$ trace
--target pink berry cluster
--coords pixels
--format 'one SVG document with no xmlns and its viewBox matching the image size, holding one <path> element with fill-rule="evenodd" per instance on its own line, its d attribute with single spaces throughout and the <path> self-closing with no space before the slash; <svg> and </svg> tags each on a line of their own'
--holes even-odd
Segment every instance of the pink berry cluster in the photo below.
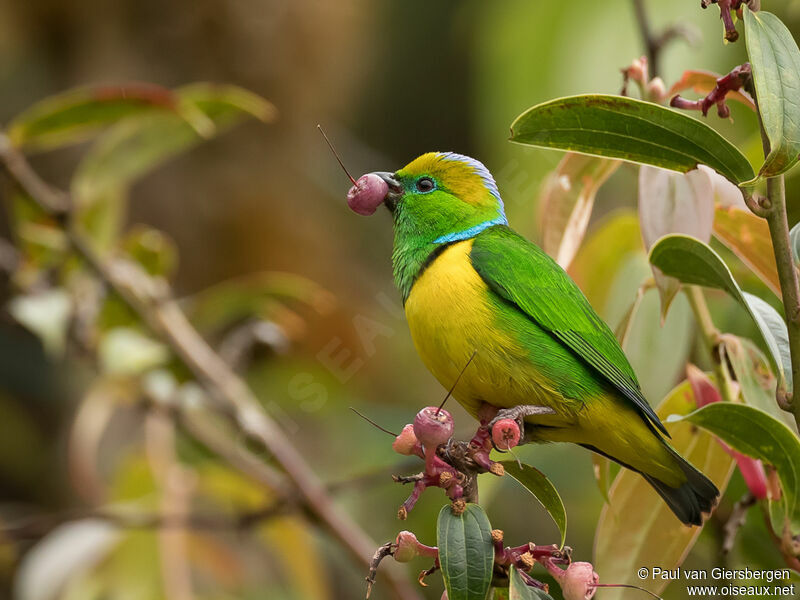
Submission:
<svg viewBox="0 0 800 600">
<path fill-rule="evenodd" d="M 415 484 L 411 494 L 398 511 L 398 517 L 403 520 L 413 508 L 424 490 L 429 487 L 438 487 L 445 490 L 449 498 L 456 503 L 456 511 L 464 502 L 466 475 L 444 459 L 447 447 L 452 443 L 454 424 L 452 415 L 442 407 L 428 406 L 419 411 L 415 417 L 413 424 L 407 424 L 393 442 L 393 449 L 399 454 L 420 456 L 425 462 L 424 472 L 408 477 L 395 477 L 396 481 Z M 473 438 L 466 445 L 466 458 L 474 465 L 477 472 L 489 472 L 501 477 L 506 472 L 501 464 L 492 460 L 489 455 L 493 447 L 504 452 L 519 444 L 521 436 L 520 426 L 513 419 L 501 419 L 490 425 L 491 420 L 496 414 L 496 409 L 484 405 L 479 414 L 481 425 Z"/>
<path fill-rule="evenodd" d="M 594 595 L 599 584 L 599 577 L 589 562 L 570 562 L 571 550 L 567 547 L 560 549 L 555 545 L 538 546 L 530 543 L 515 547 L 505 547 L 503 531 L 496 529 L 491 532 L 494 546 L 496 571 L 507 573 L 510 566 L 515 566 L 527 584 L 547 592 L 548 586 L 532 577 L 529 572 L 537 562 L 544 566 L 560 586 L 565 600 L 590 600 Z M 396 561 L 406 563 L 417 557 L 428 557 L 434 560 L 433 567 L 421 572 L 418 579 L 423 586 L 426 577 L 440 568 L 437 547 L 423 545 L 411 531 L 401 531 L 388 551 Z M 446 592 L 441 598 L 447 599 Z M 560 565 L 568 565 L 564 569 Z"/>
</svg>

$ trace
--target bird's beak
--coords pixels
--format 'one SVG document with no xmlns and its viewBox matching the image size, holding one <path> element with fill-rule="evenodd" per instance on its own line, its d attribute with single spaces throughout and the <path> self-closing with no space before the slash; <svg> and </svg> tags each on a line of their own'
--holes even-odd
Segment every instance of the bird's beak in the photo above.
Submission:
<svg viewBox="0 0 800 600">
<path fill-rule="evenodd" d="M 373 173 L 387 183 L 389 189 L 384 201 L 384 203 L 391 212 L 393 212 L 399 200 L 403 193 L 403 188 L 399 181 L 395 177 L 394 173 L 386 172 L 375 172 Z"/>
</svg>

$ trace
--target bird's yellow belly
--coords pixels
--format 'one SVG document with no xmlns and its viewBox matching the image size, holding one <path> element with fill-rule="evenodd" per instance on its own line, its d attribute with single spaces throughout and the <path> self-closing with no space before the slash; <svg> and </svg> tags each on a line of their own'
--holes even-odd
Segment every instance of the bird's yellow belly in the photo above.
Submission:
<svg viewBox="0 0 800 600">
<path fill-rule="evenodd" d="M 500 407 L 528 404 L 551 406 L 561 414 L 565 407 L 551 384 L 532 368 L 527 352 L 511 334 L 497 326 L 488 287 L 472 266 L 469 256 L 473 241 L 466 240 L 450 246 L 433 262 L 414 284 L 405 306 L 405 312 L 415 346 L 423 361 L 442 385 L 449 389 L 463 370 L 463 374 L 452 395 L 474 416 L 482 401 Z M 566 414 L 541 419 L 542 424 L 561 424 Z M 466 365 L 474 352 L 476 356 L 465 370 Z"/>
</svg>

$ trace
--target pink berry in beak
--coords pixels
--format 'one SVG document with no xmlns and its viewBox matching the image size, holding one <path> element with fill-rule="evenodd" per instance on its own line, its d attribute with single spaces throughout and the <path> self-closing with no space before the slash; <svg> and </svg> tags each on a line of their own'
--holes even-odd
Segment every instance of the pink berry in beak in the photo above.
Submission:
<svg viewBox="0 0 800 600">
<path fill-rule="evenodd" d="M 413 425 L 413 431 L 419 441 L 428 449 L 434 449 L 448 440 L 452 437 L 454 429 L 454 422 L 452 417 L 448 411 L 434 406 L 429 406 L 419 411 L 415 417 Z"/>
<path fill-rule="evenodd" d="M 388 183 L 378 175 L 374 173 L 369 173 L 360 177 L 350 189 L 347 194 L 347 198 L 348 206 L 355 212 L 361 215 L 368 216 L 373 214 L 384 201 L 389 191 Z"/>
</svg>

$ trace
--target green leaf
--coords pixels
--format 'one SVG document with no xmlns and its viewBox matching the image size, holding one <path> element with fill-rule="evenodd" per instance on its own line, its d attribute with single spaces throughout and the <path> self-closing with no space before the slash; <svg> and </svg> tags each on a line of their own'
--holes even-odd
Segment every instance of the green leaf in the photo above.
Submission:
<svg viewBox="0 0 800 600">
<path fill-rule="evenodd" d="M 516 567 L 512 565 L 509 571 L 509 600 L 553 600 L 551 596 L 542 590 L 527 585 Z"/>
<path fill-rule="evenodd" d="M 709 126 L 691 117 L 659 105 L 630 98 L 610 95 L 583 95 L 557 99 L 530 108 L 511 124 L 511 141 L 528 145 L 566 150 L 660 167 L 686 173 L 701 164 L 709 166 L 735 183 L 751 180 L 754 175 L 751 165 L 739 150 Z"/>
<path fill-rule="evenodd" d="M 744 17 L 747 50 L 749 55 L 762 123 L 770 142 L 770 151 L 758 173 L 758 177 L 771 177 L 788 171 L 800 158 L 800 64 L 800 51 L 791 33 L 777 16 L 765 11 L 753 12 L 744 6 Z"/>
<path fill-rule="evenodd" d="M 787 412 L 779 408 L 774 395 L 775 383 L 775 378 L 772 373 L 767 358 L 755 344 L 748 339 L 725 333 L 722 337 L 722 345 L 727 359 L 731 366 L 741 389 L 741 396 L 746 404 L 762 410 L 785 423 L 792 429 L 796 428 L 793 417 Z"/>
<path fill-rule="evenodd" d="M 449 600 L 486 600 L 491 585 L 494 557 L 494 551 L 489 520 L 481 507 L 475 504 L 468 504 L 462 514 L 455 516 L 450 505 L 444 506 L 438 515 L 437 530 L 437 542 L 439 550 L 439 558 Z"/>
<path fill-rule="evenodd" d="M 566 535 L 567 515 L 561 497 L 553 484 L 541 471 L 527 464 L 521 464 L 510 460 L 501 462 L 507 473 L 527 489 L 548 512 L 558 527 L 561 537 L 560 546 L 563 547 Z"/>
<path fill-rule="evenodd" d="M 594 559 L 595 570 L 602 575 L 604 581 L 639 585 L 656 594 L 660 594 L 669 581 L 657 579 L 639 580 L 636 576 L 636 569 L 656 566 L 666 569 L 673 569 L 679 565 L 694 545 L 702 529 L 683 525 L 650 485 L 638 474 L 623 468 L 611 486 L 609 503 L 603 507 L 595 536 Z M 666 422 L 666 426 L 672 437 L 669 443 L 687 460 L 708 476 L 723 494 L 736 462 L 710 434 L 685 422 Z M 657 413 L 662 420 L 673 414 L 684 415 L 694 411 L 696 405 L 691 386 L 685 381 L 670 392 L 657 408 Z M 628 600 L 629 592 L 623 589 L 605 589 L 602 600 Z"/>
<path fill-rule="evenodd" d="M 765 412 L 750 406 L 733 403 L 715 403 L 706 406 L 682 418 L 711 432 L 740 452 L 775 466 L 784 494 L 787 517 L 794 519 L 800 518 L 800 440 L 786 425 Z"/>
<path fill-rule="evenodd" d="M 27 150 L 46 150 L 83 141 L 103 128 L 129 116 L 148 112 L 179 113 L 180 104 L 179 99 L 173 92 L 160 86 L 145 84 L 128 84 L 121 86 L 100 86 L 77 88 L 45 99 L 36 103 L 11 121 L 8 127 L 8 136 L 14 146 Z"/>
<path fill-rule="evenodd" d="M 776 310 L 758 297 L 742 292 L 728 268 L 720 257 L 711 247 L 696 239 L 681 235 L 669 235 L 662 238 L 652 247 L 649 258 L 651 263 L 659 268 L 664 274 L 677 278 L 683 283 L 703 286 L 724 290 L 744 308 L 753 320 L 769 350 L 769 356 L 772 368 L 778 376 L 779 381 L 778 385 L 791 393 L 793 385 L 788 339 L 788 333 L 785 323 Z"/>
</svg>

